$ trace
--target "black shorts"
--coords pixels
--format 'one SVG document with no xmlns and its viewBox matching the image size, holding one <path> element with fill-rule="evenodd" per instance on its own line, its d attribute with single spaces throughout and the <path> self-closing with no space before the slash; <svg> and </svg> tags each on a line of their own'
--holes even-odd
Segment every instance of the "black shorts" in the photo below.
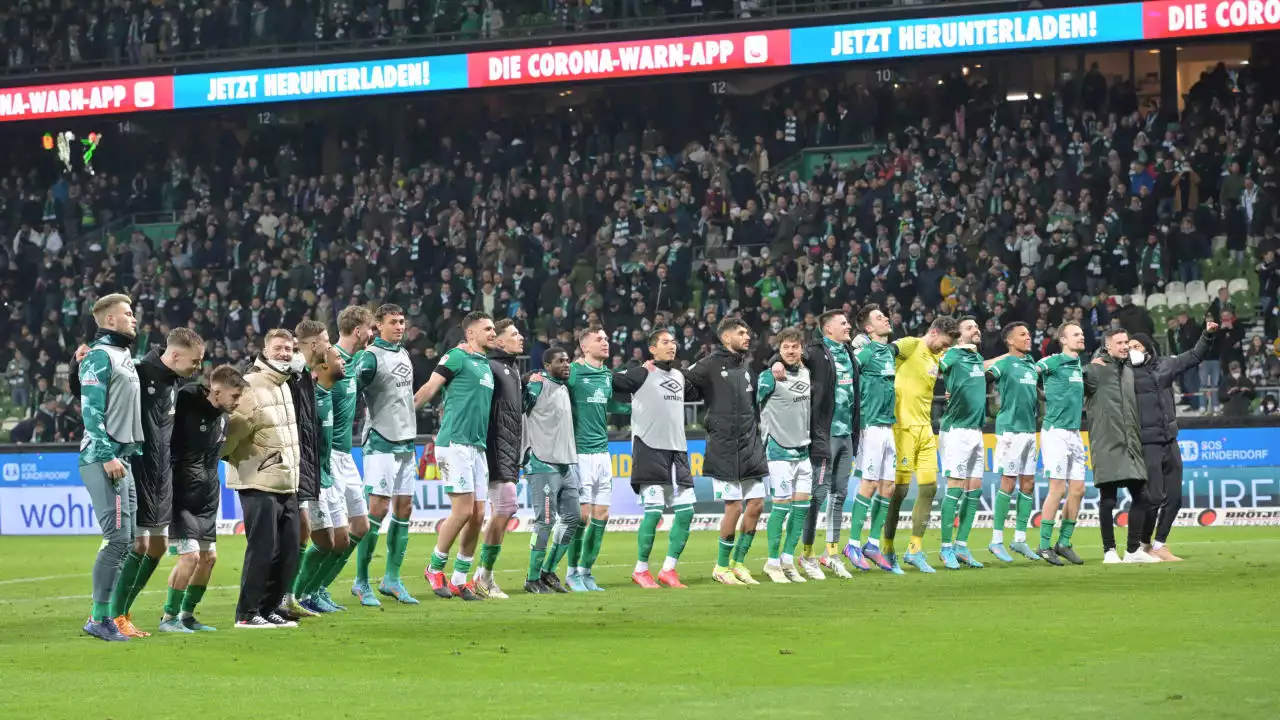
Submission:
<svg viewBox="0 0 1280 720">
<path fill-rule="evenodd" d="M 662 485 L 689 488 L 694 486 L 688 452 L 649 448 L 638 438 L 633 438 L 631 486 L 638 492 L 640 488 L 649 485 Z"/>
</svg>

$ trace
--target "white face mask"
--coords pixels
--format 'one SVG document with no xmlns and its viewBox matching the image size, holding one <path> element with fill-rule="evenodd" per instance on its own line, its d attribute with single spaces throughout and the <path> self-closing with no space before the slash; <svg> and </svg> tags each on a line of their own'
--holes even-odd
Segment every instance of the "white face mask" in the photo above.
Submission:
<svg viewBox="0 0 1280 720">
<path fill-rule="evenodd" d="M 1145 361 L 1145 354 L 1138 350 L 1131 349 L 1129 352 L 1129 356 L 1132 366 L 1141 366 Z"/>
<path fill-rule="evenodd" d="M 299 374 L 304 371 L 306 366 L 305 361 L 301 353 L 297 353 L 295 352 L 289 364 L 289 370 L 295 374 Z"/>
<path fill-rule="evenodd" d="M 1239 379 L 1241 376 L 1241 372 L 1239 371 L 1233 371 L 1230 376 L 1234 379 Z"/>
</svg>

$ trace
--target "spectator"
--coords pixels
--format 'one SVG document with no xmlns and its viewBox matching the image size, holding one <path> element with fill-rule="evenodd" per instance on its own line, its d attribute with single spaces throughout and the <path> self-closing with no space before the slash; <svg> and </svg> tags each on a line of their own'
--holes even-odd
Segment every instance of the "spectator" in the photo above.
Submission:
<svg viewBox="0 0 1280 720">
<path fill-rule="evenodd" d="M 1253 382 L 1244 374 L 1239 361 L 1232 361 L 1229 366 L 1228 374 L 1223 377 L 1220 391 L 1224 401 L 1223 415 L 1229 417 L 1242 417 L 1250 414 L 1251 407 L 1255 394 Z"/>
</svg>

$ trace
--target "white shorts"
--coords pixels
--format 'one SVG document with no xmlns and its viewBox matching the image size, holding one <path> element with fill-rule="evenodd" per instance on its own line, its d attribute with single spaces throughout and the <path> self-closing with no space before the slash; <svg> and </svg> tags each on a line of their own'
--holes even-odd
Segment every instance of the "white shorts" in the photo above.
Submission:
<svg viewBox="0 0 1280 720">
<path fill-rule="evenodd" d="M 200 552 L 216 552 L 216 541 L 209 541 L 183 538 L 185 539 L 174 539 L 170 540 L 168 547 L 169 554 L 178 556 Z"/>
<path fill-rule="evenodd" d="M 1051 479 L 1075 481 L 1084 481 L 1086 476 L 1086 455 L 1083 440 L 1079 431 L 1056 428 L 1041 432 L 1042 442 L 1041 450 L 1045 471 L 1045 476 Z"/>
<path fill-rule="evenodd" d="M 1004 433 L 998 438 L 995 456 L 997 474 L 1004 476 L 1034 476 L 1036 471 L 1036 435 L 1032 433 Z"/>
<path fill-rule="evenodd" d="M 802 460 L 768 460 L 770 474 L 767 480 L 771 498 L 776 501 L 790 500 L 795 494 L 811 495 L 813 488 L 813 469 L 810 459 Z"/>
<path fill-rule="evenodd" d="M 726 502 L 759 499 L 765 498 L 765 479 L 753 479 L 737 481 L 724 481 L 712 479 L 715 500 Z"/>
<path fill-rule="evenodd" d="M 663 508 L 681 505 L 693 505 L 696 500 L 694 488 L 678 488 L 672 485 L 647 485 L 642 488 L 641 496 L 642 504 L 647 508 Z"/>
<path fill-rule="evenodd" d="M 167 537 L 168 531 L 168 524 L 150 527 L 137 527 L 135 537 Z"/>
<path fill-rule="evenodd" d="M 982 478 L 985 470 L 985 450 L 983 432 L 977 429 L 955 428 L 940 433 L 939 442 L 942 459 L 942 471 L 944 477 L 955 480 L 975 478 Z"/>
<path fill-rule="evenodd" d="M 364 472 L 365 484 L 371 488 L 370 494 L 378 497 L 413 496 L 416 469 L 414 453 L 370 453 L 364 455 Z"/>
<path fill-rule="evenodd" d="M 334 486 L 339 488 L 346 505 L 346 514 L 348 518 L 366 516 L 368 515 L 367 503 L 364 494 L 363 482 L 360 476 L 352 456 L 346 452 L 334 450 L 330 456 L 331 473 L 334 481 Z"/>
<path fill-rule="evenodd" d="M 606 453 L 578 454 L 578 461 L 571 471 L 571 475 L 576 475 L 576 482 L 580 496 L 580 503 L 609 507 L 611 502 L 613 473 L 611 455 Z"/>
<path fill-rule="evenodd" d="M 465 445 L 436 446 L 436 457 L 438 470 L 445 492 L 449 494 L 474 494 L 477 501 L 487 498 L 488 480 L 488 464 L 483 449 Z"/>
<path fill-rule="evenodd" d="M 318 500 L 302 503 L 305 507 L 312 531 L 317 530 L 345 527 L 348 520 L 344 495 L 342 490 L 335 484 L 327 488 L 321 488 Z"/>
<path fill-rule="evenodd" d="M 896 480 L 896 455 L 894 435 L 891 427 L 871 426 L 862 429 L 856 460 L 857 473 L 862 481 L 877 481 Z"/>
</svg>

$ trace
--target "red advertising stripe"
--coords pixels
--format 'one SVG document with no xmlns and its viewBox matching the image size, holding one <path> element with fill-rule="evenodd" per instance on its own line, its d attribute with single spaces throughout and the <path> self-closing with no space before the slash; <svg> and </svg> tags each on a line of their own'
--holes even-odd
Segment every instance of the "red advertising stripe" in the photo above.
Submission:
<svg viewBox="0 0 1280 720">
<path fill-rule="evenodd" d="M 1207 2 L 1172 2 L 1171 1 L 1143 2 L 1143 21 L 1144 37 L 1148 39 L 1198 36 L 1260 31 L 1280 28 L 1280 0 L 1214 0 Z"/>
<path fill-rule="evenodd" d="M 513 50 L 470 54 L 468 58 L 469 87 L 482 87 L 681 74 L 711 71 L 790 65 L 790 33 L 784 29 L 751 33 L 739 33 Z"/>
<path fill-rule="evenodd" d="M 173 81 L 171 77 L 147 77 L 49 85 L 36 85 L 0 90 L 0 121 L 6 121 L 114 114 L 173 109 Z"/>
</svg>

